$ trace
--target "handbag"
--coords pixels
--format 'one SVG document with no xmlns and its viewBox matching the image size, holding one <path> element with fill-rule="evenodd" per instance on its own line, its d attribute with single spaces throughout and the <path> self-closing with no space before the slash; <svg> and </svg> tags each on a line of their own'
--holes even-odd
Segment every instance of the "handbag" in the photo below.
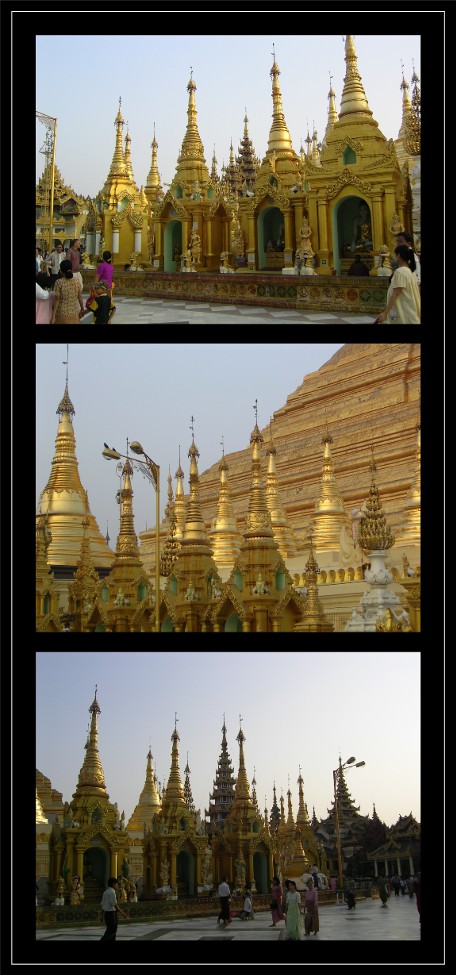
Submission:
<svg viewBox="0 0 456 975">
<path fill-rule="evenodd" d="M 278 903 L 276 899 L 273 899 L 270 904 L 270 909 L 273 910 L 277 909 L 278 905 Z"/>
</svg>

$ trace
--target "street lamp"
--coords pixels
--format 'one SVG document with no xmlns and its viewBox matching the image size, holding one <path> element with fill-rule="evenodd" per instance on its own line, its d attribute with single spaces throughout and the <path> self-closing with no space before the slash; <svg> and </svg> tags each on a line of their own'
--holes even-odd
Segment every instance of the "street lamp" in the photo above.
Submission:
<svg viewBox="0 0 456 975">
<path fill-rule="evenodd" d="M 364 761 L 358 762 L 356 763 L 355 757 L 351 757 L 344 763 L 339 762 L 339 767 L 333 771 L 334 796 L 335 800 L 335 812 L 336 834 L 337 843 L 338 865 L 338 884 L 339 888 L 343 888 L 342 856 L 341 853 L 340 830 L 338 796 L 338 785 L 344 769 L 348 767 L 360 767 L 365 765 Z"/>
<path fill-rule="evenodd" d="M 129 444 L 130 449 L 136 454 L 142 455 L 145 459 L 144 461 L 130 458 L 105 445 L 102 455 L 106 459 L 114 459 L 118 460 L 122 457 L 128 460 L 153 484 L 156 495 L 156 529 L 155 552 L 155 628 L 156 632 L 160 632 L 160 609 L 159 605 L 160 585 L 160 536 L 159 513 L 159 500 L 160 490 L 159 485 L 160 467 L 145 452 L 139 442 L 134 441 Z"/>
</svg>

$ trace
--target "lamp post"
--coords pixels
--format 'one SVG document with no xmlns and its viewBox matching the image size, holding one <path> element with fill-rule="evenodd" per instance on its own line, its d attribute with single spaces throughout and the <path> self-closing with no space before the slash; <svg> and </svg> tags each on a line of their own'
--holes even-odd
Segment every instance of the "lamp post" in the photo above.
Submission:
<svg viewBox="0 0 456 975">
<path fill-rule="evenodd" d="M 102 455 L 106 459 L 113 459 L 117 460 L 123 457 L 128 460 L 153 484 L 156 495 L 156 528 L 155 551 L 155 628 L 156 632 L 160 632 L 160 610 L 159 605 L 160 583 L 160 547 L 159 514 L 159 500 L 160 490 L 159 485 L 160 467 L 144 451 L 141 444 L 136 441 L 132 441 L 129 445 L 131 450 L 136 454 L 142 455 L 145 459 L 141 460 L 133 459 L 107 447 L 103 450 Z"/>
<path fill-rule="evenodd" d="M 360 767 L 365 765 L 365 761 L 357 762 L 355 757 L 351 757 L 344 763 L 339 762 L 339 767 L 333 771 L 333 778 L 335 805 L 336 841 L 337 839 L 338 869 L 338 884 L 339 888 L 343 888 L 342 854 L 341 856 L 340 826 L 339 817 L 338 790 L 338 785 L 344 769 L 351 767 Z"/>
</svg>

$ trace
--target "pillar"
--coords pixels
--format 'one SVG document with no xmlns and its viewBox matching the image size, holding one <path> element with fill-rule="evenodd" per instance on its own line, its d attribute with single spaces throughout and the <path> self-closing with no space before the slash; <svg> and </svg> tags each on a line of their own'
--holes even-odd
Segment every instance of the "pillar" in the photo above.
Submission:
<svg viewBox="0 0 456 975">
<path fill-rule="evenodd" d="M 206 223 L 206 239 L 205 256 L 209 257 L 213 257 L 212 246 L 212 219 L 209 219 Z"/>
<path fill-rule="evenodd" d="M 177 886 L 177 870 L 176 855 L 173 851 L 171 854 L 171 861 L 170 868 L 171 866 L 170 875 L 170 880 L 169 882 L 173 892 Z"/>
<path fill-rule="evenodd" d="M 400 878 L 402 876 L 401 869 L 401 861 L 399 857 L 397 859 L 397 873 Z"/>
<path fill-rule="evenodd" d="M 84 849 L 77 847 L 76 865 L 76 869 L 75 873 L 80 877 L 81 885 L 83 882 L 83 857 Z"/>
<path fill-rule="evenodd" d="M 250 620 L 246 619 L 242 619 L 242 631 L 245 632 L 250 632 L 251 630 L 251 624 Z"/>
<path fill-rule="evenodd" d="M 92 251 L 93 246 L 94 234 L 93 232 L 88 232 L 86 236 L 86 251 L 89 255 L 93 255 L 93 249 Z"/>
<path fill-rule="evenodd" d="M 114 231 L 113 229 L 112 240 L 112 250 L 113 254 L 117 254 L 119 251 L 119 230 L 115 229 Z"/>
<path fill-rule="evenodd" d="M 202 882 L 201 876 L 202 862 L 202 856 L 201 852 L 197 852 L 196 857 L 196 887 L 201 886 Z"/>
<path fill-rule="evenodd" d="M 384 243 L 388 243 L 388 241 L 383 239 L 384 234 L 383 227 L 382 194 L 382 192 L 379 192 L 374 195 L 372 202 L 372 217 L 373 239 L 373 249 L 376 253 Z"/>
<path fill-rule="evenodd" d="M 100 242 L 100 238 L 101 234 L 100 231 L 96 231 L 95 234 L 95 242 L 94 255 L 98 255 L 99 254 Z"/>
<path fill-rule="evenodd" d="M 67 857 L 68 873 L 68 877 L 73 877 L 75 873 L 74 860 L 74 848 L 75 836 L 67 836 Z"/>
<path fill-rule="evenodd" d="M 118 877 L 118 857 L 117 850 L 111 850 L 111 864 L 110 868 L 112 877 Z"/>
<path fill-rule="evenodd" d="M 139 253 L 142 249 L 141 240 L 141 229 L 136 229 L 135 227 L 134 236 L 134 251 Z M 114 233 L 113 236 L 114 238 Z M 118 246 L 117 249 L 118 251 Z"/>
</svg>

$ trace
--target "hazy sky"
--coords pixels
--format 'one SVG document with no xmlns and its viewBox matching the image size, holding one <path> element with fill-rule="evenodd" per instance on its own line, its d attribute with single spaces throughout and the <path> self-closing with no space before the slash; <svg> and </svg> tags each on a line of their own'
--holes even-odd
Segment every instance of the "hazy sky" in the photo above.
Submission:
<svg viewBox="0 0 456 975">
<path fill-rule="evenodd" d="M 274 656 L 252 652 L 174 652 L 36 653 L 36 767 L 51 780 L 52 787 L 63 793 L 63 800 L 70 802 L 82 767 L 95 685 L 101 713 L 98 720 L 98 746 L 108 794 L 129 819 L 144 787 L 149 746 L 159 781 L 168 783 L 175 715 L 179 737 L 179 767 L 183 783 L 188 751 L 192 793 L 196 808 L 207 808 L 221 749 L 223 714 L 226 722 L 228 750 L 237 776 L 240 750 L 236 740 L 242 715 L 246 769 L 250 784 L 255 773 L 259 809 L 271 808 L 274 780 L 278 799 L 291 788 L 294 816 L 298 808 L 299 766 L 304 780 L 304 794 L 310 817 L 314 806 L 318 819 L 326 817 L 333 798 L 333 769 L 352 755 L 367 765 L 347 772 L 346 781 L 353 800 L 362 815 L 372 815 L 374 802 L 379 818 L 389 826 L 411 812 L 420 822 L 420 654 L 416 652 L 283 652 Z M 406 688 L 406 695 L 398 709 L 397 688 Z"/>
<path fill-rule="evenodd" d="M 236 156 L 244 133 L 244 116 L 247 111 L 249 133 L 256 154 L 261 160 L 266 153 L 272 120 L 271 70 L 275 48 L 285 118 L 296 153 L 315 125 L 320 142 L 326 130 L 330 76 L 339 111 L 346 69 L 344 42 L 341 34 L 254 34 L 250 35 L 148 34 L 147 28 L 155 27 L 157 10 L 150 18 L 141 10 L 142 34 L 74 34 L 73 10 L 59 9 L 58 19 L 48 10 L 54 28 L 62 33 L 36 37 L 36 111 L 57 118 L 56 162 L 64 181 L 78 194 L 96 196 L 107 178 L 115 147 L 115 120 L 121 96 L 121 110 L 131 136 L 131 159 L 136 184 L 146 184 L 151 162 L 151 145 L 155 129 L 162 186 L 172 181 L 187 124 L 188 86 L 191 68 L 196 86 L 197 123 L 209 171 L 215 146 L 219 176 L 223 162 L 228 165 L 231 139 Z M 413 67 L 420 78 L 420 34 L 401 33 L 396 17 L 376 11 L 357 11 L 352 24 L 345 14 L 343 24 L 357 27 L 360 13 L 370 33 L 355 35 L 358 67 L 370 109 L 386 139 L 397 139 L 402 119 L 402 64 L 405 80 L 411 85 Z M 64 52 L 66 63 L 73 65 L 77 96 L 69 99 L 65 76 L 59 74 L 59 56 Z M 36 178 L 42 176 L 45 158 L 41 151 L 47 129 L 36 121 Z M 296 13 L 290 11 L 289 27 L 310 26 L 315 20 L 307 9 L 296 22 Z M 232 11 L 216 10 L 210 22 L 225 26 Z M 382 35 L 374 32 L 388 23 L 397 33 Z M 419 28 L 423 18 L 409 18 L 409 26 Z M 130 27 L 133 10 L 128 8 L 124 28 Z M 266 16 L 262 22 L 271 27 L 276 23 Z M 287 11 L 281 8 L 280 25 Z"/>
<path fill-rule="evenodd" d="M 115 547 L 119 526 L 119 507 L 115 499 L 119 484 L 115 461 L 102 458 L 104 442 L 121 453 L 126 453 L 126 439 L 139 440 L 147 453 L 160 467 L 161 516 L 167 503 L 168 473 L 170 466 L 174 496 L 180 452 L 184 492 L 189 493 L 189 448 L 192 442 L 191 419 L 193 415 L 195 442 L 200 454 L 198 465 L 200 474 L 222 458 L 222 438 L 226 454 L 247 448 L 255 422 L 254 402 L 258 400 L 258 427 L 263 429 L 307 375 L 328 361 L 342 345 L 334 344 L 167 344 L 107 345 L 93 343 L 69 345 L 69 394 L 75 410 L 73 420 L 80 477 L 89 498 L 90 509 L 104 535 L 108 520 L 111 547 Z M 63 343 L 36 346 L 36 502 L 49 479 L 59 419 L 56 412 L 65 390 L 67 346 Z M 153 486 L 139 473 L 135 473 L 132 481 L 134 521 L 136 533 L 155 525 L 155 496 Z"/>
</svg>

